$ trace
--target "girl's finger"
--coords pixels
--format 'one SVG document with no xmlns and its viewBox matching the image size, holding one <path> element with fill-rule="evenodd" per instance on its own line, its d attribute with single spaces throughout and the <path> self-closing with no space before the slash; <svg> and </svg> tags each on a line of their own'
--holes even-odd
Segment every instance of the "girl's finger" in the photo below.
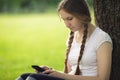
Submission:
<svg viewBox="0 0 120 80">
<path fill-rule="evenodd" d="M 48 70 L 50 68 L 47 66 L 39 66 L 42 67 L 44 70 Z"/>
<path fill-rule="evenodd" d="M 41 73 L 45 74 L 49 74 L 55 72 L 51 69 L 49 69 L 43 72 Z"/>
</svg>

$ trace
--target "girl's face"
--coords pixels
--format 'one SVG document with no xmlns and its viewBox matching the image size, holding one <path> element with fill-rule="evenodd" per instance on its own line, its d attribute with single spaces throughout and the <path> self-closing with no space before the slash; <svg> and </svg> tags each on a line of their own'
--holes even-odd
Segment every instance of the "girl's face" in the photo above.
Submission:
<svg viewBox="0 0 120 80">
<path fill-rule="evenodd" d="M 80 20 L 71 14 L 67 13 L 66 11 L 62 9 L 62 10 L 59 11 L 59 13 L 64 22 L 67 28 L 68 27 L 71 31 L 75 32 L 76 31 L 80 31 L 84 29 L 84 25 L 80 22 Z"/>
</svg>

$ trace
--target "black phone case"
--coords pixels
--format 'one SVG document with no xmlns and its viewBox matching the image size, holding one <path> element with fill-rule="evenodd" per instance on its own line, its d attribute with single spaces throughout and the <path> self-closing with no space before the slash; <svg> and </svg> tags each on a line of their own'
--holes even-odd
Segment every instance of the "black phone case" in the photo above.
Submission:
<svg viewBox="0 0 120 80">
<path fill-rule="evenodd" d="M 46 71 L 44 69 L 36 65 L 32 65 L 32 68 L 36 69 L 38 72 L 41 72 Z"/>
</svg>

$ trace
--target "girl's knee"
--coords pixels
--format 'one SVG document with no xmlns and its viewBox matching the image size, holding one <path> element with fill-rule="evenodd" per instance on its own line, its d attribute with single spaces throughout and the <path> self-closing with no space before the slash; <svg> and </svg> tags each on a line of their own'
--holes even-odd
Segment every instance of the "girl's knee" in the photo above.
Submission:
<svg viewBox="0 0 120 80">
<path fill-rule="evenodd" d="M 25 73 L 23 74 L 16 79 L 17 80 L 24 80 L 32 73 Z"/>
<path fill-rule="evenodd" d="M 49 76 L 46 74 L 33 74 L 29 75 L 30 76 L 26 79 L 29 80 L 51 80 Z"/>
<path fill-rule="evenodd" d="M 24 78 L 25 78 L 29 76 L 31 73 L 25 73 L 20 76 Z"/>
<path fill-rule="evenodd" d="M 63 79 L 51 76 L 47 74 L 30 74 L 27 80 L 65 80 Z"/>
</svg>

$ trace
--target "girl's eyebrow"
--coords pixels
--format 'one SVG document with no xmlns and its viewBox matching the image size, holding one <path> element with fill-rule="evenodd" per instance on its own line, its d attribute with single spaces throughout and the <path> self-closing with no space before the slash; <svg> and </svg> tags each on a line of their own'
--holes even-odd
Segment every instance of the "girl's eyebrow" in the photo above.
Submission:
<svg viewBox="0 0 120 80">
<path fill-rule="evenodd" d="M 69 16 L 65 18 L 61 17 L 63 20 L 68 19 L 73 17 L 71 16 Z"/>
</svg>

